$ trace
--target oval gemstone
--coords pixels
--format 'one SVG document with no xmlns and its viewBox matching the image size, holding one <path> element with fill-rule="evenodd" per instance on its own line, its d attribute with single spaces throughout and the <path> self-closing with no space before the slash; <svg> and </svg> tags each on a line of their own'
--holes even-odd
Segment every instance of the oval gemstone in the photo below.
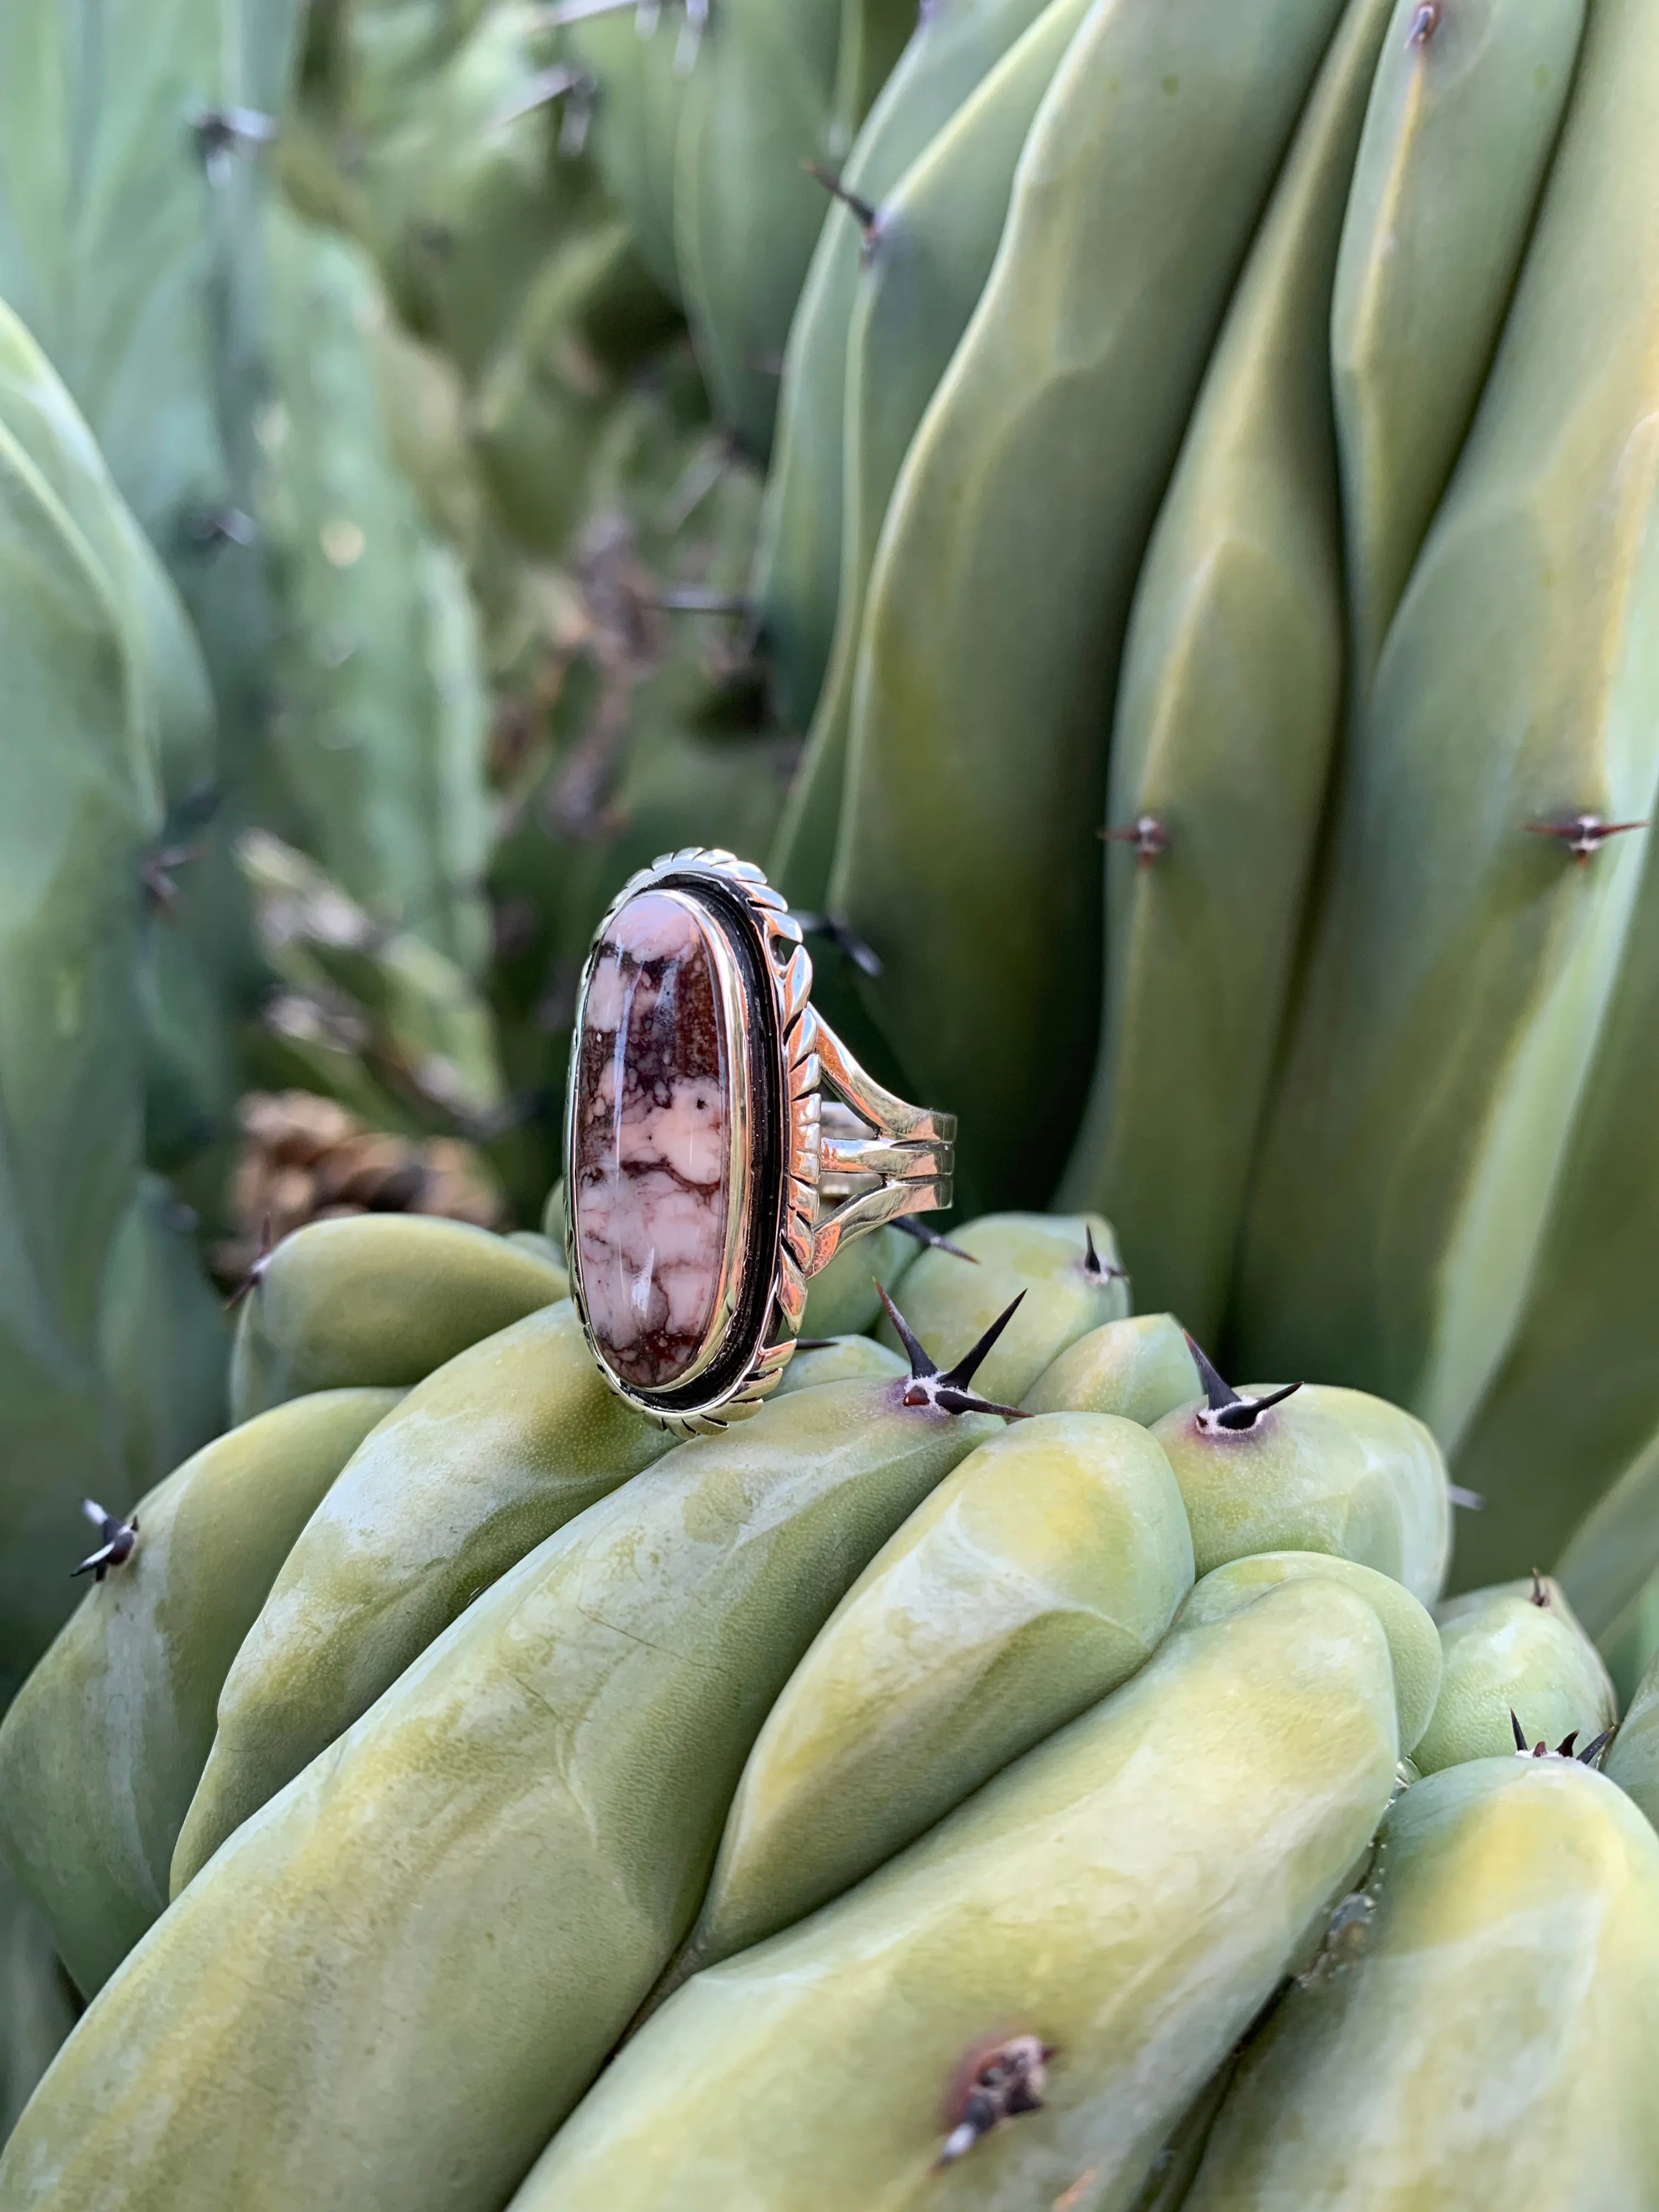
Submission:
<svg viewBox="0 0 1659 2212">
<path fill-rule="evenodd" d="M 617 1375 L 638 1389 L 661 1389 L 684 1376 L 707 1346 L 726 1272 L 731 1197 L 728 1167 L 732 1060 L 708 924 L 693 902 L 671 891 L 642 892 L 621 908 L 593 952 L 584 1005 L 573 1115 L 574 1222 L 581 1285 L 593 1337 Z"/>
</svg>

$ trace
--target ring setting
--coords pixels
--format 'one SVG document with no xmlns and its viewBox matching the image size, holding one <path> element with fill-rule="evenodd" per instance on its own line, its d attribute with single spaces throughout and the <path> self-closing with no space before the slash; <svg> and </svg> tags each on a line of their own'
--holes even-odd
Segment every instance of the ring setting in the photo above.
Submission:
<svg viewBox="0 0 1659 2212">
<path fill-rule="evenodd" d="M 811 1007 L 812 963 L 799 925 L 759 868 L 721 850 L 692 848 L 662 856 L 626 883 L 597 929 L 580 981 L 565 1117 L 566 1249 L 572 1297 L 592 1353 L 611 1388 L 638 1411 L 681 1435 L 708 1433 L 753 1413 L 780 1379 L 795 1347 L 810 1281 L 849 1239 L 902 1217 L 951 1206 L 956 1116 L 908 1105 L 872 1079 Z"/>
</svg>

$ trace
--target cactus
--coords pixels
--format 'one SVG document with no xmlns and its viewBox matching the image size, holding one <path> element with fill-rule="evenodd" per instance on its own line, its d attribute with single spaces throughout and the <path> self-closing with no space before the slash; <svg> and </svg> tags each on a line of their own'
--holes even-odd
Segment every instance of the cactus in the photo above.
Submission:
<svg viewBox="0 0 1659 2212">
<path fill-rule="evenodd" d="M 1240 1338 L 1252 1365 L 1277 1367 L 1289 1351 L 1410 1402 L 1455 1449 L 1534 1294 L 1547 1210 L 1633 930 L 1643 853 L 1606 825 L 1646 817 L 1659 782 L 1659 750 L 1645 708 L 1659 665 L 1654 453 L 1639 431 L 1658 398 L 1653 330 L 1627 303 L 1659 298 L 1659 220 L 1641 180 L 1656 157 L 1647 119 L 1659 56 L 1643 9 L 1602 0 L 1588 27 L 1565 125 L 1499 349 L 1473 430 L 1390 631 L 1346 779 L 1330 878 L 1255 1184 L 1241 1266 Z M 1435 1079 L 1408 1115 L 1399 1101 L 1431 1066 Z M 1582 252 L 1590 227 L 1617 260 Z M 1587 834 L 1563 823 L 1595 815 Z"/>
<path fill-rule="evenodd" d="M 961 1116 L 960 1188 L 1032 1203 L 1052 1190 L 1079 1104 L 1079 1070 L 1093 1034 L 1103 725 L 1136 568 L 1225 299 L 1334 16 L 1328 0 L 1245 11 L 1195 1 L 1150 12 L 1099 0 L 1049 88 L 1028 138 L 994 268 L 974 318 L 912 444 L 872 578 L 855 686 L 844 814 L 829 897 L 885 963 L 868 994 L 879 1025 L 925 1095 L 949 1097 Z M 1035 1095 L 1024 1072 L 1041 1060 L 1049 1079 Z M 1157 224 L 1123 216 L 1156 204 Z"/>
<path fill-rule="evenodd" d="M 1352 1590 L 1313 1582 L 1268 1590 L 1242 1613 L 1170 1640 L 1140 1676 L 1013 1765 L 876 1879 L 793 1930 L 700 1976 L 672 2000 L 612 2067 L 514 2199 L 515 2212 L 642 2212 L 669 2188 L 686 2208 L 811 2200 L 825 2212 L 929 2204 L 945 2186 L 965 2203 L 1051 2203 L 1080 2184 L 1097 2203 L 1130 2203 L 1162 2142 L 1288 1965 L 1310 1918 L 1331 1904 L 1388 1798 L 1396 1750 L 1389 1648 L 1376 1615 Z M 1025 2097 L 976 2103 L 972 2092 L 996 2052 L 1012 2061 L 1031 2045 Z M 1193 1869 L 1191 1882 L 1165 1881 L 1172 1863 Z"/>
<path fill-rule="evenodd" d="M 925 14 L 838 174 L 825 176 L 852 220 L 826 219 L 805 277 L 781 365 L 775 450 L 756 565 L 755 594 L 767 639 L 775 704 L 786 727 L 805 730 L 811 720 L 837 618 L 843 528 L 842 436 L 848 331 L 863 265 L 872 253 L 881 204 L 1038 11 L 1035 0 L 976 0 L 976 3 Z"/>
<path fill-rule="evenodd" d="M 1445 1674 L 1433 1719 L 1413 1756 L 1423 1773 L 1545 1742 L 1552 1747 L 1569 1738 L 1586 1747 L 1611 1730 L 1619 1709 L 1607 1670 L 1576 1619 L 1559 1583 L 1534 1575 L 1528 1584 L 1510 1584 L 1468 1593 L 1443 1605 L 1439 1615 Z"/>
<path fill-rule="evenodd" d="M 1220 1322 L 1253 1148 L 1292 973 L 1296 939 L 1338 726 L 1344 626 L 1334 453 L 1329 425 L 1328 313 L 1338 238 L 1364 106 L 1385 26 L 1381 0 L 1350 5 L 1308 104 L 1223 329 L 1142 568 L 1125 648 L 1108 781 L 1106 985 L 1096 1075 L 1065 1181 L 1068 1194 L 1115 1214 L 1148 1298 L 1173 1307 L 1202 1336 Z"/>
<path fill-rule="evenodd" d="M 0 29 L 0 635 L 27 743 L 4 817 L 13 933 L 0 931 L 1 1668 L 16 1676 L 82 1597 L 0 1727 L 0 1839 L 38 1914 L 4 1954 L 27 2031 L 3 2047 L 9 2098 L 68 2025 L 52 1943 L 93 2001 L 0 2154 L 0 2211 L 1646 2201 L 1653 2131 L 1626 2084 L 1650 2037 L 1650 1678 L 1590 1768 L 1659 1635 L 1651 1293 L 1650 876 L 1655 228 L 1644 182 L 1656 45 L 1640 0 L 325 0 L 307 13 L 293 102 L 288 9 L 172 1 L 153 26 L 113 4 L 72 42 L 39 0 Z M 593 1366 L 565 1297 L 565 1207 L 544 1203 L 576 979 L 596 917 L 623 877 L 666 845 L 767 851 L 823 948 L 817 1001 L 881 1073 L 962 1116 L 962 1188 L 1006 1211 L 845 1246 L 777 1393 L 745 1425 L 672 1449 Z M 348 1190 L 283 1158 L 245 1161 L 228 1435 L 221 1317 L 166 1184 L 207 1194 L 244 1068 L 368 1148 L 343 1203 L 392 1204 L 463 1128 L 533 1227 L 310 1216 Z"/>
<path fill-rule="evenodd" d="M 816 687 L 805 753 L 780 832 L 773 864 L 792 896 L 815 905 L 826 900 L 845 780 L 847 749 L 866 596 L 884 520 L 908 447 L 985 287 L 1006 216 L 1016 167 L 1034 115 L 1085 13 L 1082 0 L 1050 0 L 987 71 L 957 112 L 860 222 L 860 269 L 848 320 L 839 439 L 828 441 L 828 454 L 841 461 L 839 569 L 829 609 L 834 617 L 821 688 Z M 775 641 L 772 667 L 782 665 Z"/>
<path fill-rule="evenodd" d="M 1144 1430 L 1114 1415 L 1057 1413 L 1021 1424 L 973 1451 L 884 1547 L 830 1616 L 769 1713 L 737 1790 L 698 1921 L 672 1969 L 673 1984 L 799 1920 L 878 1868 L 1020 1753 L 1118 1686 L 1152 1654 L 1192 1584 L 1192 1540 L 1168 1462 Z"/>
<path fill-rule="evenodd" d="M 1187 2204 L 1192 2212 L 1364 2200 L 1474 2204 L 1493 2188 L 1559 2212 L 1641 2204 L 1659 2184 L 1659 2130 L 1625 2057 L 1654 2034 L 1652 1905 L 1659 1898 L 1659 1848 L 1632 1807 L 1609 1782 L 1569 1759 L 1482 1760 L 1431 1777 L 1406 1794 L 1383 1825 L 1375 1893 L 1350 1923 L 1354 1938 L 1289 1991 L 1249 2050 L 1224 2101 Z M 1587 2172 L 1581 2146 L 1592 2139 L 1598 2148 Z"/>
<path fill-rule="evenodd" d="M 181 1890 L 228 1836 L 357 1719 L 472 1600 L 532 1548 L 666 1450 L 670 1439 L 611 1398 L 599 1378 L 568 1302 L 560 1298 L 449 1360 L 410 1393 L 401 1416 L 387 1419 L 356 1455 L 288 1553 L 220 1692 L 217 1733 L 172 1861 L 172 1887 Z M 434 1556 L 429 1534 L 434 1522 L 447 1530 L 443 1552 Z"/>
<path fill-rule="evenodd" d="M 1585 19 L 1584 0 L 1555 0 L 1543 7 L 1500 0 L 1443 11 L 1419 24 L 1417 0 L 1398 0 L 1389 21 L 1348 198 L 1331 309 L 1331 356 L 1345 488 L 1355 690 L 1362 693 L 1471 420 L 1494 349 L 1561 121 Z"/>
<path fill-rule="evenodd" d="M 764 1711 L 844 1588 L 922 1496 L 998 1424 L 995 1414 L 906 1407 L 901 1383 L 854 1381 L 791 1394 L 727 1435 L 687 1443 L 537 1547 L 446 1632 L 328 1759 L 314 1763 L 201 1871 L 97 2005 L 5 2154 L 0 2204 L 49 2170 L 91 2209 L 116 2188 L 127 2209 L 220 2204 L 232 2172 L 300 2191 L 319 2206 L 358 2201 L 365 2173 L 412 2207 L 452 2201 L 451 2172 L 500 2202 L 592 2076 L 688 1927 L 731 1792 Z M 476 2001 L 487 1978 L 495 1990 L 439 2081 L 420 2063 L 363 2070 L 371 2047 L 385 2055 L 392 2021 L 412 2057 L 450 2015 L 459 1985 Z M 337 1987 L 355 2021 L 324 2050 L 310 2032 L 307 1960 L 330 1957 L 348 1968 Z M 244 2050 L 264 2085 L 250 2102 L 246 2073 L 202 2067 L 208 2022 Z M 143 2097 L 153 2116 L 138 2156 L 121 2111 L 128 2096 Z M 364 1824 L 403 1838 L 395 1853 L 362 1855 Z M 661 1543 L 673 1552 L 691 1545 L 667 1577 L 641 1571 Z M 465 1831 L 469 1878 L 457 1885 L 451 1852 Z M 90 2105 L 75 2079 L 84 2064 L 102 2076 Z M 76 2142 L 56 2132 L 51 2116 L 74 2109 Z M 226 1948 L 227 1907 L 242 1931 L 234 1952 Z M 128 2139 L 117 2170 L 104 2130 Z"/>
<path fill-rule="evenodd" d="M 259 510 L 270 554 L 279 631 L 271 673 L 282 702 L 271 725 L 266 775 L 277 787 L 266 818 L 294 820 L 296 842 L 381 924 L 422 938 L 469 975 L 483 966 L 487 927 L 479 892 L 489 835 L 483 757 L 486 707 L 471 607 L 454 558 L 424 531 L 415 494 L 398 470 L 381 428 L 372 331 L 390 310 L 366 258 L 347 242 L 282 215 L 270 229 L 275 394 L 259 422 L 264 466 Z"/>
<path fill-rule="evenodd" d="M 6 1568 L 0 1630 L 0 1681 L 11 1689 L 66 1612 L 70 1591 L 45 1565 L 63 1553 L 82 1487 L 124 1503 L 130 1494 L 118 1407 L 102 1365 L 100 1336 L 106 1278 L 121 1225 L 137 1194 L 143 1138 L 144 1041 L 139 1012 L 146 938 L 143 872 L 158 843 L 163 818 L 157 689 L 133 605 L 103 568 L 97 550 L 128 539 L 115 494 L 82 431 L 79 452 L 64 436 L 50 474 L 31 455 L 46 416 L 30 410 L 16 435 L 11 407 L 0 420 L 0 532 L 7 583 L 0 609 L 15 741 L 4 749 L 3 872 L 8 887 L 0 944 L 0 1223 L 7 1287 L 0 1343 L 0 1419 L 5 1424 Z M 107 521 L 95 541 L 76 526 L 74 511 L 104 507 Z M 54 492 L 53 477 L 81 477 L 73 506 Z M 59 392 L 57 422 L 75 428 L 72 408 Z"/>
<path fill-rule="evenodd" d="M 76 2017 L 73 1991 L 56 1957 L 43 1923 L 21 1887 L 0 1862 L 0 2146 L 3 2143 L 54 2054 L 68 2034 Z"/>
<path fill-rule="evenodd" d="M 197 1453 L 140 1500 L 129 1519 L 140 1540 L 108 1589 L 95 1585 L 0 1723 L 0 1835 L 48 1917 L 52 1937 L 79 1990 L 92 1996 L 166 1905 L 173 1848 L 213 1741 L 218 1687 L 280 1565 L 313 1508 L 365 1435 L 395 1404 L 398 1393 L 381 1389 L 318 1393 L 247 1423 Z"/>
</svg>

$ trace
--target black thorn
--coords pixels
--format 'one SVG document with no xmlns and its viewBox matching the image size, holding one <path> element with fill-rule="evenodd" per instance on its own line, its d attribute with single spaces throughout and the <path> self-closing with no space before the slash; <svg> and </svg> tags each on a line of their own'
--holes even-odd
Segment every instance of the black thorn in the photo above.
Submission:
<svg viewBox="0 0 1659 2212">
<path fill-rule="evenodd" d="M 262 1279 L 274 1249 L 271 1218 L 267 1213 L 263 1219 L 258 1252 L 241 1281 L 231 1292 L 226 1302 L 226 1312 L 234 1311 L 258 1285 Z"/>
<path fill-rule="evenodd" d="M 938 1249 L 971 1264 L 979 1264 L 978 1257 L 913 1216 L 902 1216 L 891 1225 L 929 1249 Z"/>
<path fill-rule="evenodd" d="M 1261 1414 L 1283 1402 L 1299 1390 L 1304 1385 L 1298 1381 L 1281 1387 L 1258 1398 L 1255 1398 L 1223 1410 L 1218 1415 L 1218 1425 L 1235 1430 L 1246 1430 L 1252 1426 Z"/>
<path fill-rule="evenodd" d="M 1607 838 L 1650 826 L 1647 819 L 1608 823 L 1591 812 L 1556 821 L 1540 820 L 1522 825 L 1528 834 L 1550 836 L 1560 842 L 1574 860 L 1581 863 L 1588 860 Z"/>
<path fill-rule="evenodd" d="M 1535 1567 L 1531 1570 L 1532 1589 L 1528 1601 L 1540 1608 L 1549 1608 L 1552 1601 L 1539 1571 Z"/>
<path fill-rule="evenodd" d="M 1248 1407 L 1231 1407 L 1220 1419 L 1223 1429 L 1252 1429 L 1261 1416 L 1295 1395 L 1301 1388 L 1301 1382 L 1281 1382 L 1278 1389 L 1270 1389 L 1265 1398 L 1252 1398 Z"/>
<path fill-rule="evenodd" d="M 823 937 L 846 956 L 866 975 L 873 980 L 884 974 L 883 963 L 867 942 L 842 919 L 828 914 L 797 912 L 792 916 L 805 935 Z"/>
<path fill-rule="evenodd" d="M 1528 1753 L 1530 1748 L 1518 1717 L 1511 1708 L 1510 1713 L 1514 1741 L 1517 1753 L 1523 1755 Z"/>
<path fill-rule="evenodd" d="M 1570 1759 L 1575 1756 L 1574 1747 L 1577 1740 L 1577 1729 L 1570 1732 L 1556 1747 L 1556 1756 Z"/>
<path fill-rule="evenodd" d="M 1085 1270 L 1091 1277 L 1103 1280 L 1128 1279 L 1127 1271 L 1118 1266 L 1106 1264 L 1101 1261 L 1093 1240 L 1091 1227 L 1085 1221 Z"/>
<path fill-rule="evenodd" d="M 1130 843 L 1135 848 L 1139 866 L 1148 867 L 1169 849 L 1170 841 L 1168 830 L 1161 820 L 1153 815 L 1142 813 L 1132 824 L 1104 827 L 1098 834 L 1102 841 Z"/>
<path fill-rule="evenodd" d="M 1609 1727 L 1597 1735 L 1576 1755 L 1578 1762 L 1593 1766 L 1616 1732 L 1614 1728 Z"/>
<path fill-rule="evenodd" d="M 964 1390 L 1016 1313 L 1026 1293 L 1023 1289 L 991 1323 L 971 1349 L 949 1370 L 940 1377 L 941 1384 Z"/>
<path fill-rule="evenodd" d="M 847 186 L 837 174 L 818 163 L 807 161 L 802 167 L 834 198 L 848 208 L 858 222 L 867 242 L 873 237 L 878 221 L 878 211 L 875 205 Z"/>
<path fill-rule="evenodd" d="M 1011 1420 L 1034 1417 L 1030 1413 L 982 1398 L 970 1392 L 963 1392 L 942 1382 L 934 1393 L 934 1401 L 947 1412 L 953 1414 L 983 1413 L 998 1415 Z"/>
<path fill-rule="evenodd" d="M 910 1362 L 912 1378 L 918 1381 L 936 1376 L 938 1369 L 882 1285 L 877 1283 L 875 1286 L 886 1314 L 899 1337 Z"/>
<path fill-rule="evenodd" d="M 1222 1377 L 1192 1335 L 1183 1329 L 1183 1335 L 1204 1388 L 1210 1409 L 1217 1412 L 1243 1403 L 1239 1395 Z"/>
<path fill-rule="evenodd" d="M 829 1337 L 801 1337 L 795 1340 L 793 1349 L 798 1352 L 819 1351 L 833 1347 L 839 1340 Z"/>
<path fill-rule="evenodd" d="M 1407 48 L 1425 46 L 1438 27 L 1441 16 L 1439 0 L 1423 0 L 1423 3 L 1415 9 L 1407 42 Z"/>
</svg>

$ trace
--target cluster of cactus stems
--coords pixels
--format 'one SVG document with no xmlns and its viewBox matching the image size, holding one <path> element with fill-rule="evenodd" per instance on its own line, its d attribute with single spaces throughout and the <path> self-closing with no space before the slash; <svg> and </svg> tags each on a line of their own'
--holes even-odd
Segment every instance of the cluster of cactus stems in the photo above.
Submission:
<svg viewBox="0 0 1659 2212">
<path fill-rule="evenodd" d="M 0 1842 L 88 2007 L 0 2151 L 0 2203 L 210 2212 L 234 2172 L 252 2201 L 551 2208 L 824 2204 L 965 2203 L 1364 2203 L 1381 2160 L 1400 2192 L 1470 2207 L 1494 2156 L 1513 2156 L 1540 2204 L 1577 2206 L 1587 2124 L 1632 2207 L 1659 2176 L 1659 2148 L 1624 2060 L 1648 2048 L 1659 1668 L 1615 1734 L 1613 1686 L 1559 1585 L 1542 1575 L 1444 1600 L 1454 1508 L 1441 1453 L 1413 1416 L 1352 1388 L 1232 1384 L 1170 1314 L 1131 1315 L 1115 1237 L 1103 1217 L 996 1214 L 942 1238 L 887 1231 L 843 1249 L 808 1294 L 807 1339 L 758 1413 L 683 1444 L 611 1393 L 591 1358 L 553 1243 L 416 1217 L 358 1215 L 301 1228 L 260 1259 L 238 1310 L 232 1425 L 122 1516 L 99 1508 L 83 1602 L 0 1723 Z M 1488 2046 L 1544 2019 L 1521 2108 Z"/>
<path fill-rule="evenodd" d="M 1210 2211 L 1360 2201 L 1368 2169 L 1462 2209 L 1524 2172 L 1531 2202 L 1589 2204 L 1554 2147 L 1595 2134 L 1613 2212 L 1659 2190 L 1659 2138 L 1624 2084 L 1657 2046 L 1659 1384 L 1652 1357 L 1659 1010 L 1659 537 L 1658 38 L 1634 0 L 260 0 L 19 5 L 0 85 L 0 638 L 15 702 L 0 943 L 0 1942 L 32 1995 L 0 2063 L 8 2118 L 69 2021 L 52 1945 L 90 2011 L 0 2156 L 0 2209 L 398 2202 L 418 2212 L 1036 2203 Z M 957 1115 L 965 1206 L 1072 1208 L 883 1231 L 825 1273 L 781 1394 L 747 1426 L 677 1448 L 605 1392 L 566 1298 L 562 1221 L 520 1233 L 554 1173 L 576 979 L 595 920 L 635 866 L 697 842 L 763 860 L 814 942 L 819 1007 L 884 1082 Z M 228 1322 L 191 1233 L 222 1234 L 240 1091 L 288 1085 L 335 1102 L 362 1175 L 276 1224 L 244 1218 Z M 1540 2016 L 1571 2032 L 1504 2062 L 1539 2086 L 1521 2123 L 1473 2068 L 1483 2023 Z M 400 1216 L 393 1194 L 462 1133 L 472 1220 Z M 429 2063 L 459 1990 L 476 2033 Z M 1549 1889 L 1565 1854 L 1594 1895 Z"/>
</svg>

